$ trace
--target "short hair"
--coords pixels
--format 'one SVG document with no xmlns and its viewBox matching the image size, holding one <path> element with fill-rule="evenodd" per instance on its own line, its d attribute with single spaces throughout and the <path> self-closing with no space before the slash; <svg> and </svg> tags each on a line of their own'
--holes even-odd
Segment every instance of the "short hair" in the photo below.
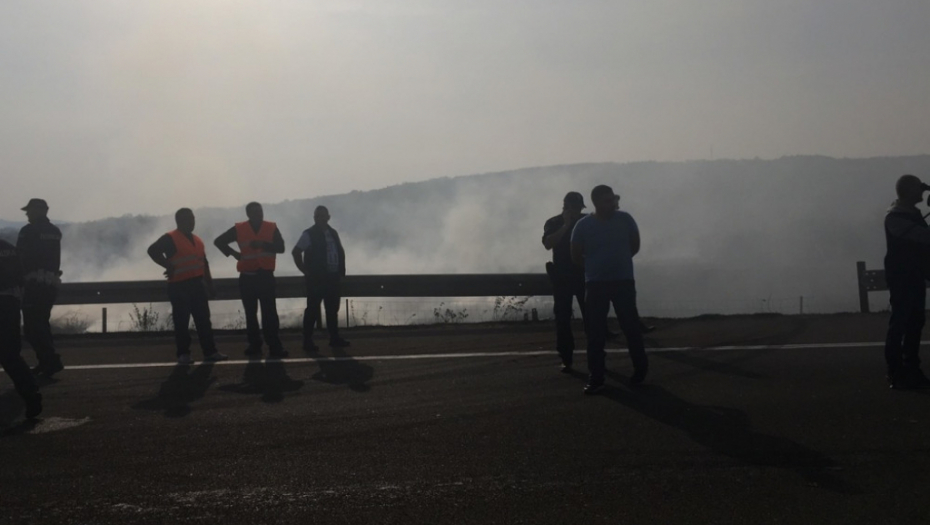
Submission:
<svg viewBox="0 0 930 525">
<path fill-rule="evenodd" d="M 606 185 L 598 185 L 593 188 L 591 192 L 591 197 L 592 201 L 596 200 L 600 197 L 607 194 L 612 194 L 614 193 L 611 187 Z"/>
<path fill-rule="evenodd" d="M 898 197 L 902 197 L 907 190 L 910 185 L 917 184 L 921 183 L 920 179 L 916 176 L 911 174 L 905 174 L 900 177 L 897 181 L 895 187 L 896 193 Z"/>
<path fill-rule="evenodd" d="M 247 204 L 245 208 L 247 213 L 250 209 L 257 207 L 261 208 L 261 204 L 259 202 L 253 201 Z"/>
<path fill-rule="evenodd" d="M 181 208 L 177 210 L 175 214 L 175 218 L 176 222 L 180 220 L 181 217 L 188 214 L 193 215 L 193 213 L 192 209 L 188 208 Z"/>
<path fill-rule="evenodd" d="M 314 213 L 318 212 L 316 211 L 325 210 L 328 214 L 329 212 L 329 211 L 327 207 L 323 205 L 319 205 L 315 208 Z"/>
</svg>

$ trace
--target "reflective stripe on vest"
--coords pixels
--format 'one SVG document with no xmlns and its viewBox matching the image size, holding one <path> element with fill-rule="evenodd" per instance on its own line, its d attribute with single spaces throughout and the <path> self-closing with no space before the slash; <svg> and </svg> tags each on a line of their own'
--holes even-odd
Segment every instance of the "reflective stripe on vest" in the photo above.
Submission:
<svg viewBox="0 0 930 525">
<path fill-rule="evenodd" d="M 276 226 L 274 222 L 263 221 L 257 234 L 252 228 L 249 222 L 236 223 L 236 234 L 241 256 L 236 268 L 240 272 L 254 272 L 260 270 L 268 270 L 272 271 L 275 269 L 276 255 L 261 248 L 252 248 L 249 244 L 253 241 L 272 244 Z"/>
<path fill-rule="evenodd" d="M 177 282 L 203 276 L 205 273 L 205 251 L 203 242 L 198 236 L 193 235 L 193 244 L 183 233 L 178 230 L 173 230 L 168 234 L 172 239 L 174 243 L 176 251 L 174 255 L 169 260 L 174 269 L 172 276 L 167 280 L 170 282 Z"/>
</svg>

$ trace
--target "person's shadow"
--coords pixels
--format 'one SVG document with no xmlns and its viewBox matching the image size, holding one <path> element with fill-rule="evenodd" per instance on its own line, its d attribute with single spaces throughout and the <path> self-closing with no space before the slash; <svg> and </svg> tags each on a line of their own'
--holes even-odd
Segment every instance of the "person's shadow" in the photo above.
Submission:
<svg viewBox="0 0 930 525">
<path fill-rule="evenodd" d="M 214 363 L 203 362 L 191 371 L 191 367 L 186 365 L 178 365 L 174 367 L 171 374 L 162 384 L 158 392 L 154 398 L 139 402 L 131 407 L 135 409 L 164 412 L 165 417 L 176 418 L 187 416 L 192 410 L 191 403 L 202 398 L 210 387 L 217 380 L 212 375 Z"/>
<path fill-rule="evenodd" d="M 836 477 L 832 471 L 839 470 L 838 464 L 828 456 L 786 438 L 764 434 L 753 430 L 749 419 L 745 413 L 733 408 L 698 405 L 679 398 L 660 386 L 649 384 L 623 389 L 606 389 L 603 396 L 657 421 L 685 432 L 693 441 L 716 452 L 751 465 L 773 467 L 794 470 L 810 484 L 845 494 L 857 494 L 863 492 L 858 488 Z"/>
<path fill-rule="evenodd" d="M 316 360 L 320 367 L 320 371 L 313 375 L 310 379 L 332 384 L 345 384 L 352 390 L 356 392 L 367 392 L 371 388 L 368 383 L 374 375 L 372 367 L 354 359 L 341 348 L 332 348 L 333 359 L 320 358 Z"/>
<path fill-rule="evenodd" d="M 245 368 L 242 379 L 239 383 L 232 384 L 219 387 L 223 391 L 249 395 L 261 395 L 261 400 L 266 403 L 275 403 L 283 401 L 286 393 L 297 391 L 304 385 L 303 381 L 294 380 L 288 376 L 285 367 L 285 363 L 279 360 L 269 360 L 264 363 L 258 358 L 249 360 Z"/>
</svg>

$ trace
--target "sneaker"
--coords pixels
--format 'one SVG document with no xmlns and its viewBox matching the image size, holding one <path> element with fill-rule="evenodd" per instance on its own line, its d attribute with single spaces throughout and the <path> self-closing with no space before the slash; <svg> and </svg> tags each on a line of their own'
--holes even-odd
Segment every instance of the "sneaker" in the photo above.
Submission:
<svg viewBox="0 0 930 525">
<path fill-rule="evenodd" d="M 584 388 L 584 395 L 596 395 L 601 393 L 604 389 L 604 383 L 588 383 Z"/>
<path fill-rule="evenodd" d="M 217 351 L 203 357 L 205 362 L 217 362 L 227 360 L 228 356 Z"/>
<path fill-rule="evenodd" d="M 64 369 L 63 365 L 60 360 L 56 360 L 56 362 L 52 364 L 40 364 L 30 369 L 33 375 L 38 376 L 51 377 Z"/>
<path fill-rule="evenodd" d="M 337 337 L 330 340 L 329 346 L 334 347 L 346 347 L 350 346 L 350 342 L 340 337 Z"/>
<path fill-rule="evenodd" d="M 930 388 L 930 380 L 924 373 L 921 369 L 915 368 L 912 372 L 912 378 L 913 384 L 915 389 L 926 389 Z"/>
<path fill-rule="evenodd" d="M 644 380 L 647 374 L 648 370 L 647 368 L 639 368 L 634 370 L 634 371 L 630 378 L 630 383 L 634 385 L 641 384 Z"/>
<path fill-rule="evenodd" d="M 282 349 L 277 349 L 279 350 L 274 350 L 270 351 L 269 356 L 271 358 L 279 359 L 288 357 L 290 355 L 289 354 L 286 350 Z"/>
<path fill-rule="evenodd" d="M 28 419 L 35 419 L 43 410 L 42 395 L 37 392 L 24 399 L 26 409 L 25 410 L 25 417 Z"/>
<path fill-rule="evenodd" d="M 261 356 L 262 354 L 262 347 L 260 346 L 248 346 L 244 353 L 247 356 Z"/>
<path fill-rule="evenodd" d="M 178 356 L 177 363 L 179 365 L 183 365 L 185 366 L 193 364 L 194 361 L 189 353 L 185 353 Z"/>
<path fill-rule="evenodd" d="M 560 372 L 566 374 L 573 372 L 573 370 L 572 365 L 568 364 L 563 364 L 560 369 Z"/>
</svg>

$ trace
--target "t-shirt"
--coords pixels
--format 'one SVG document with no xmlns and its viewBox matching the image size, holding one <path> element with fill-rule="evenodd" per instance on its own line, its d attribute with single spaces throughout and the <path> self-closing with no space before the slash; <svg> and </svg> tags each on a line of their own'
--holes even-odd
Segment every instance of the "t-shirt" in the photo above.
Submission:
<svg viewBox="0 0 930 525">
<path fill-rule="evenodd" d="M 557 244 L 552 247 L 553 256 L 552 259 L 558 273 L 583 273 L 583 269 L 577 266 L 572 262 L 570 250 L 571 234 L 571 227 Z M 559 230 L 564 225 L 564 217 L 560 214 L 547 220 L 544 226 L 544 230 L 543 239 Z"/>
<path fill-rule="evenodd" d="M 331 273 L 335 273 L 339 272 L 339 251 L 334 238 L 329 228 L 324 230 L 324 235 L 326 242 L 326 251 L 327 271 Z M 303 251 L 308 251 L 312 244 L 309 228 L 302 233 L 302 235 L 296 245 L 297 248 Z"/>
<path fill-rule="evenodd" d="M 586 282 L 599 281 L 634 280 L 631 240 L 639 236 L 637 224 L 627 212 L 615 211 L 613 215 L 607 219 L 599 219 L 593 213 L 579 220 L 572 232 L 571 243 L 582 245 L 583 249 Z"/>
</svg>

